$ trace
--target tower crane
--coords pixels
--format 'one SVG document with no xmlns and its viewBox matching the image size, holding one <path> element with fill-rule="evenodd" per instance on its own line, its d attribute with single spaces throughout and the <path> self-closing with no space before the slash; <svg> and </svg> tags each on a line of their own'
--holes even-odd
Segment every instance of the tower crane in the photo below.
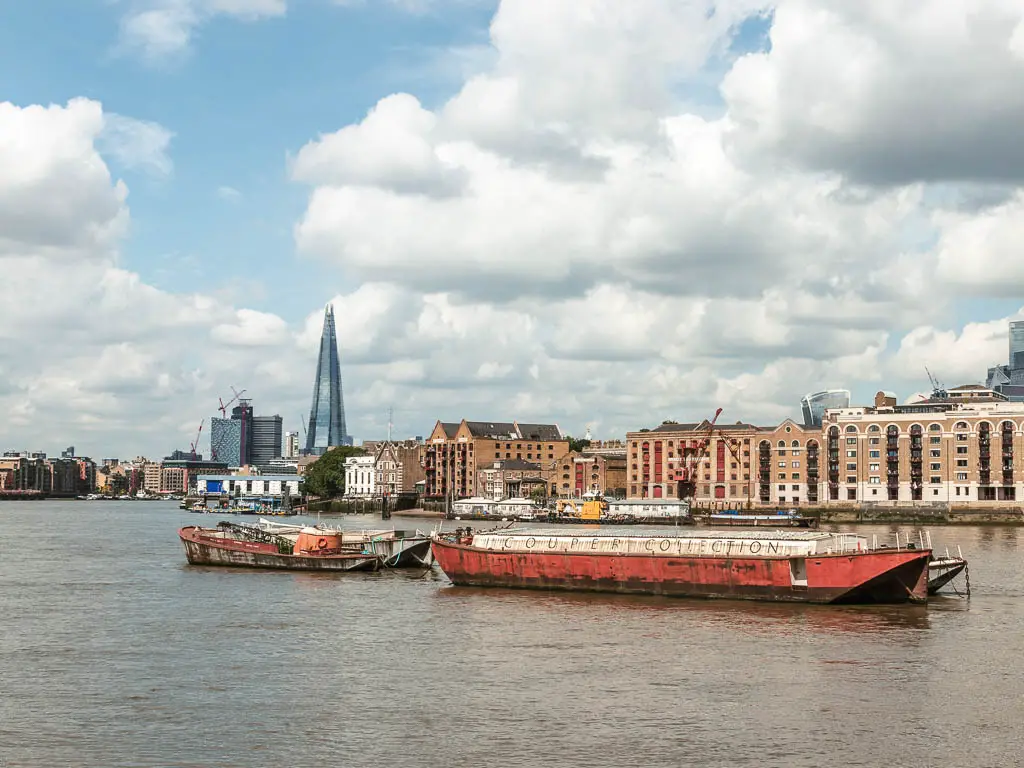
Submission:
<svg viewBox="0 0 1024 768">
<path fill-rule="evenodd" d="M 932 397 L 938 399 L 944 399 L 947 397 L 947 393 L 937 378 L 930 371 L 926 365 L 925 370 L 932 387 Z"/>
<path fill-rule="evenodd" d="M 200 422 L 195 441 L 191 443 L 191 457 L 193 461 L 197 461 L 197 449 L 199 445 L 201 434 L 205 419 Z"/>
<path fill-rule="evenodd" d="M 243 389 L 239 393 L 232 385 L 231 389 L 233 396 L 226 404 L 222 398 L 218 398 L 219 402 L 219 409 L 221 412 L 223 418 L 227 419 L 227 410 L 232 404 L 241 399 L 242 395 L 247 391 Z"/>
</svg>

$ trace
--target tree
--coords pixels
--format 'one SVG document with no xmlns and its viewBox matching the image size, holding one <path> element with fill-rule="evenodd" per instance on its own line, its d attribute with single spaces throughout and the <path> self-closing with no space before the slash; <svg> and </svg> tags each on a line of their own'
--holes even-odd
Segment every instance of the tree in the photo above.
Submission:
<svg viewBox="0 0 1024 768">
<path fill-rule="evenodd" d="M 579 452 L 590 446 L 591 442 L 590 440 L 585 438 L 581 439 L 570 436 L 567 436 L 570 452 Z"/>
<path fill-rule="evenodd" d="M 330 449 L 307 467 L 305 474 L 305 489 L 307 494 L 325 498 L 331 498 L 343 495 L 345 491 L 345 462 L 348 457 L 366 455 L 365 451 L 361 448 L 349 446 L 339 446 Z"/>
</svg>

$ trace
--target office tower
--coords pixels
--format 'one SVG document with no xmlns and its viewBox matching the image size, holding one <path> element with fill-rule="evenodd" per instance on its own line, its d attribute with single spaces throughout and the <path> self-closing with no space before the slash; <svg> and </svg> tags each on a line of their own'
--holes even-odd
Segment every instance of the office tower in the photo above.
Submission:
<svg viewBox="0 0 1024 768">
<path fill-rule="evenodd" d="M 324 319 L 305 448 L 306 452 L 312 454 L 322 454 L 330 447 L 351 444 L 346 431 L 346 426 L 333 306 L 327 304 Z"/>
<path fill-rule="evenodd" d="M 801 407 L 804 424 L 816 426 L 821 426 L 825 410 L 831 408 L 849 408 L 851 396 L 849 390 L 835 389 L 806 394 L 801 400 Z"/>
<path fill-rule="evenodd" d="M 282 432 L 282 417 L 278 415 L 271 416 L 253 416 L 251 433 L 252 437 L 250 463 L 257 466 L 268 465 L 272 460 L 281 458 Z"/>
</svg>

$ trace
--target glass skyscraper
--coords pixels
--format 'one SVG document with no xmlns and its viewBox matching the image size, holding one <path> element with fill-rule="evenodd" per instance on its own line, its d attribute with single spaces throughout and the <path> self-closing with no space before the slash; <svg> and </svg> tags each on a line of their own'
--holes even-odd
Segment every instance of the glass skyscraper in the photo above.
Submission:
<svg viewBox="0 0 1024 768">
<path fill-rule="evenodd" d="M 801 407 L 804 423 L 808 425 L 821 426 L 825 410 L 831 408 L 849 408 L 851 393 L 847 390 L 833 389 L 807 394 L 801 400 Z"/>
<path fill-rule="evenodd" d="M 1011 371 L 1024 369 L 1024 321 L 1011 321 L 1009 329 L 1009 366 Z"/>
<path fill-rule="evenodd" d="M 342 387 L 333 307 L 327 304 L 324 320 L 306 440 L 306 452 L 312 454 L 322 454 L 330 447 L 351 444 L 346 429 Z"/>
</svg>

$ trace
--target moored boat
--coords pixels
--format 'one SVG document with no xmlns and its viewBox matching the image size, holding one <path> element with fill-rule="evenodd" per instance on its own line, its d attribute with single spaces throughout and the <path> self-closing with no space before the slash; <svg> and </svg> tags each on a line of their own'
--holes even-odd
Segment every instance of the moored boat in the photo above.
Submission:
<svg viewBox="0 0 1024 768">
<path fill-rule="evenodd" d="M 612 592 L 671 596 L 827 603 L 920 603 L 927 602 L 930 550 L 912 546 L 873 547 L 863 535 L 802 530 L 726 531 L 695 530 L 669 533 L 594 531 L 570 535 L 554 530 L 507 530 L 475 533 L 461 528 L 452 533 L 433 535 L 433 550 L 436 561 L 454 585 Z"/>
<path fill-rule="evenodd" d="M 382 566 L 389 568 L 423 568 L 430 567 L 433 561 L 430 537 L 426 533 L 416 530 L 374 529 L 339 529 L 320 524 L 312 526 L 312 530 L 327 532 L 338 537 L 343 547 L 356 548 L 379 555 L 382 559 Z M 259 528 L 286 538 L 293 539 L 307 526 L 287 524 L 261 518 L 256 524 Z"/>
<path fill-rule="evenodd" d="M 334 571 L 372 571 L 382 567 L 382 558 L 379 554 L 342 546 L 341 538 L 325 532 L 300 532 L 294 540 L 269 533 L 257 534 L 255 526 L 238 526 L 230 524 L 222 524 L 216 528 L 201 528 L 197 526 L 185 526 L 179 532 L 189 564 L 303 570 Z M 238 527 L 251 529 L 246 531 L 237 531 Z"/>
</svg>

